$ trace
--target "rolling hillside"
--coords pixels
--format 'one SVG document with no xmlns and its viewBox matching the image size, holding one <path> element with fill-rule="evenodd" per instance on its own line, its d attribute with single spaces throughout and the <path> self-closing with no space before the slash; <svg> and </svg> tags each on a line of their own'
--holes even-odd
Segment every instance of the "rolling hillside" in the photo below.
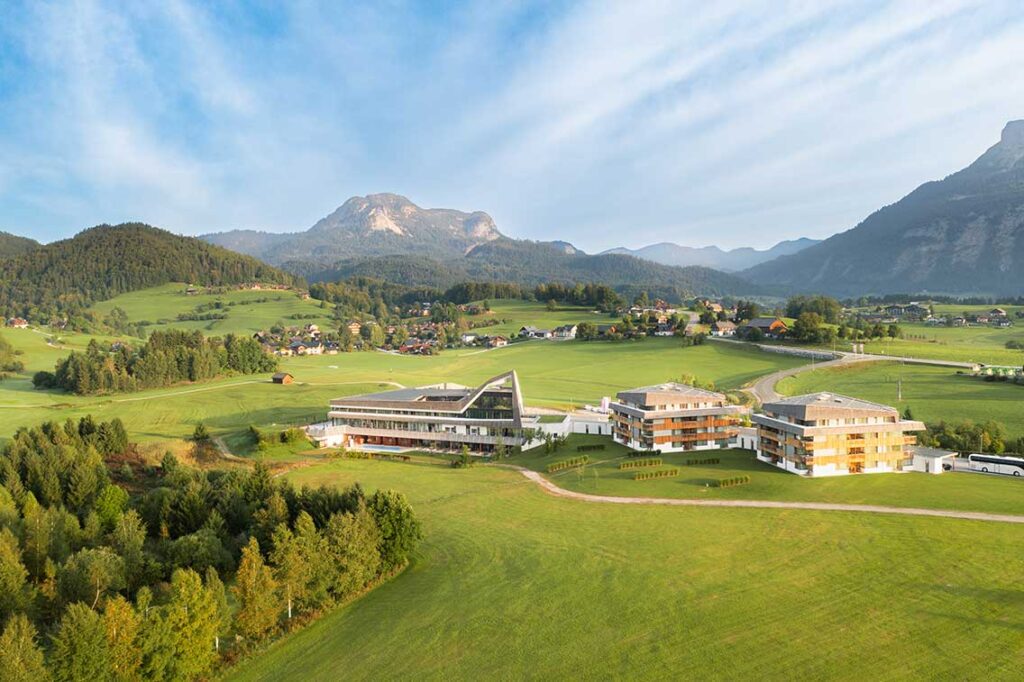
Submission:
<svg viewBox="0 0 1024 682">
<path fill-rule="evenodd" d="M 26 253 L 40 247 L 40 244 L 36 240 L 6 232 L 0 232 L 0 259 L 8 258 Z"/>
<path fill-rule="evenodd" d="M 736 272 L 784 255 L 794 254 L 821 241 L 808 238 L 782 241 L 767 249 L 762 250 L 746 247 L 724 250 L 717 246 L 695 247 L 683 246 L 669 242 L 653 244 L 636 249 L 622 247 L 606 250 L 602 254 L 619 254 L 630 255 L 658 263 L 683 267 L 695 265 L 713 268 L 726 272 Z"/>
<path fill-rule="evenodd" d="M 75 314 L 94 302 L 111 298 L 119 294 L 173 282 L 187 282 L 203 285 L 229 285 L 255 281 L 293 285 L 301 282 L 300 278 L 256 260 L 190 237 L 184 237 L 144 224 L 130 223 L 115 226 L 103 225 L 88 229 L 71 238 L 42 246 L 29 252 L 0 262 L 0 310 L 6 316 L 21 316 L 40 321 Z"/>
</svg>

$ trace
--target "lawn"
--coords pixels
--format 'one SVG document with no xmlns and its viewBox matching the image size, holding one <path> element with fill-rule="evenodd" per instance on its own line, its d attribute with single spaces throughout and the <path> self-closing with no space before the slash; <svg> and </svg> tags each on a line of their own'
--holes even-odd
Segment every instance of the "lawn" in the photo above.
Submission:
<svg viewBox="0 0 1024 682">
<path fill-rule="evenodd" d="M 716 343 L 684 349 L 675 339 L 650 339 L 640 342 L 606 343 L 528 341 L 500 349 L 448 351 L 438 356 L 425 357 L 369 352 L 282 359 L 280 368 L 295 375 L 294 385 L 270 384 L 268 375 L 231 377 L 207 383 L 108 396 L 81 397 L 59 392 L 33 391 L 30 380 L 33 369 L 52 369 L 52 363 L 69 349 L 56 352 L 46 344 L 45 336 L 25 329 L 4 333 L 25 352 L 21 357 L 31 369 L 0 384 L 0 436 L 10 436 L 18 426 L 91 414 L 98 419 L 122 418 L 131 434 L 143 442 L 159 442 L 185 438 L 202 419 L 215 437 L 225 437 L 230 446 L 244 453 L 248 442 L 244 433 L 250 424 L 271 429 L 325 419 L 330 398 L 385 389 L 393 382 L 413 386 L 447 381 L 471 386 L 511 368 L 519 371 L 527 405 L 561 407 L 599 401 L 601 397 L 638 385 L 679 378 L 688 373 L 731 389 L 767 372 L 800 364 L 799 359 Z M 75 347 L 84 347 L 88 337 L 74 337 Z"/>
<path fill-rule="evenodd" d="M 915 418 L 928 422 L 971 420 L 977 422 L 992 420 L 1002 423 L 1011 437 L 1024 436 L 1024 386 L 993 382 L 958 374 L 950 368 L 898 364 L 894 362 L 877 362 L 809 371 L 779 382 L 775 388 L 785 395 L 795 395 L 824 390 L 896 406 L 901 410 L 909 406 Z M 896 400 L 899 381 L 902 385 L 902 400 Z"/>
<path fill-rule="evenodd" d="M 652 507 L 591 504 L 550 497 L 514 472 L 487 467 L 458 470 L 435 466 L 344 460 L 289 473 L 296 485 L 361 481 L 367 488 L 390 487 L 406 491 L 423 522 L 425 538 L 411 567 L 398 578 L 280 642 L 225 675 L 231 680 L 538 679 L 1017 679 L 1024 650 L 1020 553 L 1007 550 L 1024 544 L 1024 526 L 938 519 L 801 511 Z"/>
<path fill-rule="evenodd" d="M 544 473 L 550 463 L 578 456 L 575 445 L 595 443 L 604 444 L 606 450 L 585 452 L 591 460 L 584 468 L 545 474 L 560 487 L 584 493 L 628 497 L 653 497 L 699 499 L 746 499 L 871 504 L 1024 514 L 1024 482 L 1015 479 L 964 473 L 929 475 L 916 472 L 807 479 L 758 461 L 751 451 L 739 450 L 700 451 L 691 453 L 651 454 L 663 460 L 662 466 L 620 471 L 627 449 L 606 437 L 576 435 L 557 453 L 545 455 L 540 447 L 514 457 L 512 462 Z M 678 467 L 679 477 L 634 481 L 634 472 Z M 728 488 L 712 487 L 718 479 L 749 475 L 750 483 Z M 684 465 L 686 460 L 719 459 L 718 464 Z"/>
</svg>

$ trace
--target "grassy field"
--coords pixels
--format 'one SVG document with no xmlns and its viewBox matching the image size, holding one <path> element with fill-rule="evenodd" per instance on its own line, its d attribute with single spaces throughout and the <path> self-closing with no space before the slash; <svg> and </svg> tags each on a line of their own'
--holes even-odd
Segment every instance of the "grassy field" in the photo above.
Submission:
<svg viewBox="0 0 1024 682">
<path fill-rule="evenodd" d="M 988 382 L 956 373 L 950 368 L 908 365 L 891 362 L 878 362 L 809 371 L 794 377 L 784 379 L 777 384 L 776 389 L 787 396 L 825 390 L 904 408 L 909 406 L 915 418 L 929 422 L 945 421 L 956 422 L 969 419 L 979 423 L 991 419 L 1002 423 L 1013 437 L 1024 435 L 1024 387 L 1010 384 Z M 902 401 L 897 401 L 897 384 L 902 379 Z"/>
<path fill-rule="evenodd" d="M 268 328 L 278 323 L 288 326 L 315 323 L 321 325 L 331 324 L 331 308 L 321 309 L 318 301 L 301 299 L 295 291 L 259 290 L 237 290 L 219 294 L 185 295 L 186 284 L 174 283 L 129 293 L 96 304 L 92 309 L 101 317 L 106 316 L 115 306 L 123 309 L 132 323 L 144 321 L 155 323 L 145 326 L 145 332 L 173 328 L 203 331 L 207 335 L 223 335 L 228 333 L 249 334 Z M 197 306 L 219 302 L 224 306 L 214 312 L 227 314 L 227 319 L 200 321 L 176 321 L 177 314 L 192 312 Z M 301 315 L 304 319 L 291 319 L 295 315 Z M 155 324 L 159 320 L 169 320 L 162 324 Z M 305 319 L 306 314 L 315 318 Z"/>
<path fill-rule="evenodd" d="M 368 488 L 393 487 L 407 492 L 424 523 L 425 539 L 411 567 L 398 578 L 275 645 L 226 675 L 231 680 L 438 679 L 897 679 L 1017 679 L 1024 646 L 1019 577 L 1024 569 L 1022 554 L 1006 550 L 1024 544 L 1024 527 L 950 520 L 800 511 L 672 508 L 591 504 L 549 497 L 514 472 L 487 467 L 458 470 L 434 466 L 345 460 L 290 473 L 296 484 L 361 482 Z"/>
<path fill-rule="evenodd" d="M 981 363 L 987 364 L 1021 366 L 1024 362 L 1024 351 L 1005 348 L 1006 342 L 1011 340 L 1024 342 L 1024 324 L 1006 329 L 987 327 L 932 327 L 921 324 L 902 324 L 901 328 L 906 338 L 865 342 L 865 352 L 876 354 Z M 850 350 L 848 342 L 836 346 L 840 350 Z"/>
<path fill-rule="evenodd" d="M 559 306 L 553 311 L 548 311 L 545 304 L 518 300 L 493 300 L 488 302 L 493 313 L 486 315 L 466 317 L 469 322 L 485 320 L 491 318 L 502 322 L 496 326 L 482 328 L 482 333 L 515 336 L 523 325 L 549 329 L 559 326 L 574 324 L 586 321 L 595 324 L 608 324 L 622 320 L 618 317 L 612 318 L 608 314 L 595 312 L 592 308 L 572 306 Z"/>
<path fill-rule="evenodd" d="M 10 435 L 19 426 L 92 414 L 98 419 L 122 418 L 133 437 L 145 442 L 160 442 L 187 437 L 202 419 L 215 436 L 225 437 L 230 447 L 244 453 L 249 446 L 244 432 L 250 424 L 268 428 L 305 423 L 325 418 L 330 398 L 388 388 L 392 382 L 410 387 L 447 381 L 471 386 L 511 368 L 519 371 L 527 404 L 552 407 L 580 405 L 633 386 L 675 379 L 687 373 L 731 389 L 767 372 L 800 364 L 801 360 L 717 343 L 683 349 L 674 339 L 648 339 L 639 343 L 526 342 L 499 349 L 448 351 L 438 356 L 424 357 L 370 352 L 281 359 L 281 369 L 293 373 L 296 383 L 282 386 L 269 383 L 269 376 L 240 376 L 206 383 L 109 396 L 81 397 L 58 392 L 35 391 L 30 384 L 32 371 L 53 368 L 53 362 L 73 348 L 84 347 L 89 337 L 70 336 L 66 347 L 58 351 L 46 344 L 46 336 L 29 330 L 8 330 L 4 335 L 22 351 L 27 371 L 0 384 L 0 436 Z"/>
<path fill-rule="evenodd" d="M 696 499 L 747 499 L 872 504 L 1024 514 L 1024 481 L 966 473 L 947 473 L 937 476 L 910 472 L 906 473 L 806 479 L 758 461 L 751 451 L 727 450 L 651 455 L 663 459 L 662 466 L 641 469 L 619 470 L 627 449 L 605 437 L 573 436 L 560 452 L 545 455 L 540 447 L 513 458 L 512 462 L 545 473 L 548 464 L 576 456 L 575 445 L 587 443 L 604 443 L 606 450 L 587 452 L 591 460 L 585 468 L 548 474 L 549 478 L 563 488 L 591 494 L 631 497 L 654 497 Z M 679 477 L 633 481 L 634 472 L 671 468 L 679 468 Z M 712 487 L 718 479 L 749 475 L 750 483 L 728 488 Z M 685 460 L 719 458 L 719 464 L 684 465 Z"/>
</svg>

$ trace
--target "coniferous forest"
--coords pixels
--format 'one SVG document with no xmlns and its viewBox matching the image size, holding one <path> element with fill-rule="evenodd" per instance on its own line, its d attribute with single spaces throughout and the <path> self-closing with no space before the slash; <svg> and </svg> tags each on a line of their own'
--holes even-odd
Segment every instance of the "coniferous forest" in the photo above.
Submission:
<svg viewBox="0 0 1024 682">
<path fill-rule="evenodd" d="M 206 338 L 198 331 L 167 330 L 153 332 L 146 343 L 137 349 L 122 344 L 109 351 L 102 350 L 96 340 L 91 340 L 85 352 L 72 352 L 65 358 L 57 362 L 54 372 L 37 372 L 32 383 L 38 388 L 58 388 L 81 395 L 114 392 L 123 392 L 161 387 L 179 383 L 207 381 L 228 372 L 247 374 L 273 372 L 277 366 L 276 358 L 263 352 L 261 346 L 253 339 L 230 334 L 222 340 L 218 337 Z"/>
<path fill-rule="evenodd" d="M 119 420 L 97 423 L 90 418 L 19 429 L 0 454 L 0 593 L 0 678 L 20 680 L 189 680 L 208 675 L 223 659 L 232 660 L 278 632 L 313 618 L 320 610 L 351 597 L 403 567 L 420 534 L 418 521 L 402 494 L 384 490 L 366 496 L 358 484 L 343 490 L 332 487 L 295 489 L 286 479 L 273 479 L 266 468 L 203 471 L 186 466 L 168 452 L 159 468 L 132 466 L 140 461 Z"/>
</svg>

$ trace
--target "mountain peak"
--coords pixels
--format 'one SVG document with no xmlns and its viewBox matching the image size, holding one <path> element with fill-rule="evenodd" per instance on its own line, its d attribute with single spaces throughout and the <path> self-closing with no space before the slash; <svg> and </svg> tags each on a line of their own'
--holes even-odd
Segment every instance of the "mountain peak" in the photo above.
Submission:
<svg viewBox="0 0 1024 682">
<path fill-rule="evenodd" d="M 1002 131 L 1000 144 L 1019 149 L 1024 149 L 1024 119 L 1007 122 Z"/>
</svg>

